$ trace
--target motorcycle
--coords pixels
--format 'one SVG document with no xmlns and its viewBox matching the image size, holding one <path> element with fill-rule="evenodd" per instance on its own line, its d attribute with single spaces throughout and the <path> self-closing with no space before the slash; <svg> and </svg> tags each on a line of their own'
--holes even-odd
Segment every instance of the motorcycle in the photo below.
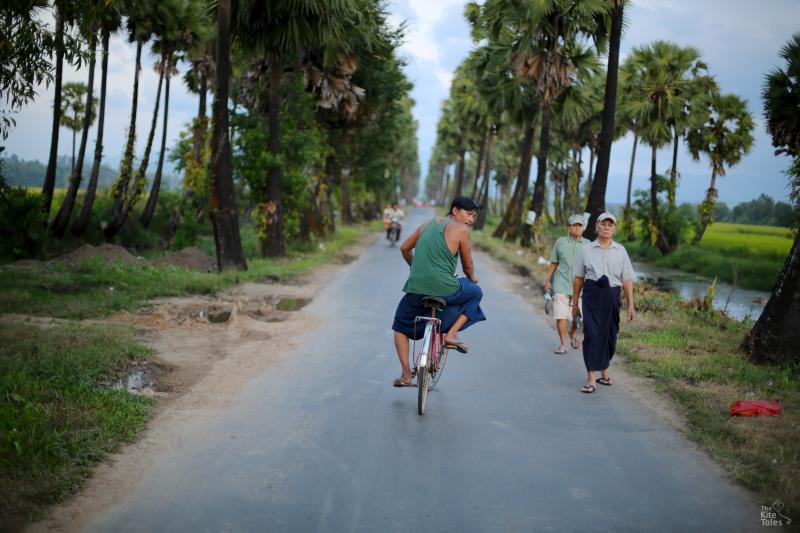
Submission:
<svg viewBox="0 0 800 533">
<path fill-rule="evenodd" d="M 390 246 L 394 246 L 399 239 L 401 230 L 401 226 L 399 218 L 395 217 L 392 217 L 387 232 L 387 238 L 390 242 Z"/>
</svg>

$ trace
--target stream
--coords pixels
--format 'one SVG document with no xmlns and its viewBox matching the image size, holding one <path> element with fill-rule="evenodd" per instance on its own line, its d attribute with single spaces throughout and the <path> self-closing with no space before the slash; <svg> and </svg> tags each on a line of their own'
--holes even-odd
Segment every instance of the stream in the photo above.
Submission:
<svg viewBox="0 0 800 533">
<path fill-rule="evenodd" d="M 634 261 L 635 279 L 649 282 L 657 288 L 676 293 L 684 300 L 688 300 L 705 297 L 708 288 L 712 280 L 706 277 L 673 269 L 665 268 Z M 737 320 L 742 320 L 748 316 L 755 321 L 759 317 L 770 295 L 763 291 L 745 289 L 739 287 L 733 288 L 730 284 L 718 281 L 713 302 L 714 309 L 725 310 L 728 315 Z"/>
</svg>

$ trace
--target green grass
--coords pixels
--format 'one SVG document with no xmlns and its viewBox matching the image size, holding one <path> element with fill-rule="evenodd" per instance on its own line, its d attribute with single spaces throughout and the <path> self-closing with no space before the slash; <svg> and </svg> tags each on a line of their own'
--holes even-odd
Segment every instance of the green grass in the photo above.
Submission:
<svg viewBox="0 0 800 533">
<path fill-rule="evenodd" d="M 633 373 L 647 378 L 653 389 L 662 393 L 684 417 L 684 433 L 724 466 L 733 477 L 756 493 L 759 501 L 768 504 L 777 498 L 784 502 L 788 516 L 800 515 L 800 367 L 755 365 L 739 353 L 739 345 L 753 323 L 730 320 L 717 311 L 704 312 L 681 300 L 677 295 L 653 290 L 638 283 L 635 290 L 637 314 L 635 322 L 622 322 L 617 347 L 622 363 Z M 502 242 L 490 236 L 492 227 L 485 232 L 472 232 L 474 244 L 529 278 L 531 285 L 543 286 L 546 267 L 535 264 L 536 255 L 514 243 Z M 783 414 L 772 417 L 730 417 L 727 410 L 733 402 L 742 399 L 772 400 L 781 402 Z M 718 250 L 699 250 L 686 247 L 689 251 L 707 259 L 722 255 Z"/>
<path fill-rule="evenodd" d="M 793 237 L 787 228 L 738 224 L 716 223 L 709 227 L 699 245 L 702 248 L 714 250 L 727 254 L 740 255 L 744 257 L 775 259 L 782 263 L 786 258 L 791 248 L 793 241 Z"/>
<path fill-rule="evenodd" d="M 0 323 L 0 502 L 0 520 L 4 523 L 22 518 L 29 520 L 38 516 L 44 507 L 76 491 L 89 474 L 92 465 L 119 447 L 120 443 L 132 441 L 143 427 L 151 412 L 152 401 L 110 388 L 106 384 L 123 374 L 132 361 L 143 360 L 150 356 L 150 350 L 135 342 L 130 331 L 120 327 L 56 326 Z"/>
<path fill-rule="evenodd" d="M 262 258 L 248 260 L 248 270 L 244 272 L 205 273 L 191 272 L 172 266 L 128 265 L 91 259 L 76 267 L 41 264 L 29 267 L 8 265 L 0 269 L 0 307 L 3 313 L 19 313 L 62 318 L 82 319 L 106 316 L 120 310 L 134 310 L 145 304 L 147 300 L 157 297 L 193 294 L 212 294 L 238 283 L 248 281 L 284 281 L 304 275 L 324 263 L 341 259 L 344 249 L 358 241 L 361 236 L 375 229 L 376 225 L 341 227 L 334 236 L 319 245 L 309 245 L 291 250 L 288 257 L 280 259 Z"/>
<path fill-rule="evenodd" d="M 708 228 L 699 245 L 686 244 L 679 247 L 667 256 L 661 256 L 654 247 L 646 245 L 640 241 L 624 243 L 631 255 L 656 265 L 698 274 L 734 284 L 739 287 L 770 292 L 793 245 L 793 236 L 790 230 L 781 227 L 720 223 L 715 223 Z M 692 235 L 687 235 L 687 242 L 691 242 Z"/>
</svg>

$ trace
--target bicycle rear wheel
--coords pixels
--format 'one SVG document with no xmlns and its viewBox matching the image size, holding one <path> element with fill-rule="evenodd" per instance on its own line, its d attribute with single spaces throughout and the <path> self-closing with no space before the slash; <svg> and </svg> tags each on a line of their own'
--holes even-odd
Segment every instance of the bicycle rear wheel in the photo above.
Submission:
<svg viewBox="0 0 800 533">
<path fill-rule="evenodd" d="M 433 390 L 437 385 L 439 381 L 444 370 L 448 352 L 450 350 L 442 349 L 439 355 L 438 360 L 438 367 L 434 373 L 432 373 L 430 380 L 429 390 Z"/>
<path fill-rule="evenodd" d="M 430 374 L 427 366 L 423 366 L 417 369 L 418 404 L 418 411 L 419 415 L 424 415 L 430 380 Z"/>
</svg>

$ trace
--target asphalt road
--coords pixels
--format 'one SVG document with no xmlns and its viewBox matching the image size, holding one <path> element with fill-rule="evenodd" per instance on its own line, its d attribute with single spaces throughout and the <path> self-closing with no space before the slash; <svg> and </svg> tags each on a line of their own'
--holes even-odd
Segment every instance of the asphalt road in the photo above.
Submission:
<svg viewBox="0 0 800 533">
<path fill-rule="evenodd" d="M 463 333 L 472 350 L 465 356 L 452 352 L 438 389 L 430 394 L 425 417 L 416 412 L 416 389 L 395 389 L 390 382 L 400 374 L 392 342 L 391 319 L 408 271 L 397 249 L 380 240 L 333 280 L 306 309 L 324 318 L 319 328 L 305 335 L 294 353 L 251 382 L 225 414 L 213 419 L 198 432 L 183 436 L 183 447 L 162 457 L 125 504 L 105 511 L 89 528 L 95 531 L 578 531 L 746 531 L 759 527 L 759 505 L 721 476 L 719 469 L 653 412 L 624 391 L 624 387 L 601 387 L 593 396 L 577 392 L 584 378 L 581 354 L 553 355 L 555 332 L 487 261 L 477 255 L 477 273 L 485 294 L 483 307 L 488 319 Z M 432 213 L 419 209 L 409 218 L 407 232 Z"/>
</svg>

